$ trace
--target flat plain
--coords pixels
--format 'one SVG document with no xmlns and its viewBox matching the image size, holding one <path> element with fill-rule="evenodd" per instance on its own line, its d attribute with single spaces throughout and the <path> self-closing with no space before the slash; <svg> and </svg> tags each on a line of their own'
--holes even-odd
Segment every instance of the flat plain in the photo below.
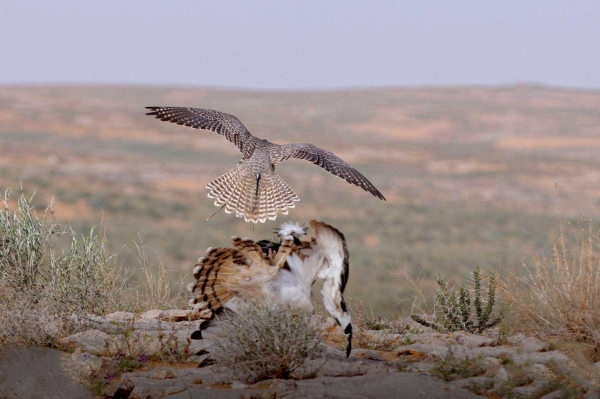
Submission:
<svg viewBox="0 0 600 399">
<path fill-rule="evenodd" d="M 122 266 L 135 267 L 133 240 L 146 246 L 168 269 L 180 272 L 184 282 L 191 282 L 191 268 L 207 247 L 228 245 L 233 234 L 257 239 L 269 237 L 281 221 L 325 220 L 345 233 L 350 250 L 351 273 L 346 295 L 350 304 L 361 301 L 375 313 L 395 317 L 410 308 L 411 293 L 400 270 L 407 270 L 413 278 L 424 278 L 424 292 L 430 299 L 436 275 L 464 280 L 476 266 L 501 272 L 508 266 L 518 267 L 536 253 L 551 256 L 552 233 L 559 227 L 559 219 L 572 222 L 582 215 L 594 220 L 600 205 L 600 92 L 520 85 L 503 87 L 444 87 L 312 92 L 261 92 L 161 87 L 81 87 L 59 86 L 37 87 L 0 87 L 0 189 L 12 188 L 14 200 L 22 188 L 40 211 L 53 202 L 57 219 L 68 221 L 80 232 L 103 223 L 110 251 L 118 253 Z M 302 160 L 293 160 L 277 166 L 277 170 L 302 199 L 288 215 L 255 226 L 222 211 L 209 221 L 205 220 L 217 209 L 207 196 L 206 183 L 231 169 L 241 157 L 235 146 L 212 132 L 188 129 L 144 116 L 146 105 L 205 107 L 235 114 L 254 135 L 276 143 L 309 142 L 333 152 L 362 172 L 387 198 L 386 203 Z"/>
</svg>

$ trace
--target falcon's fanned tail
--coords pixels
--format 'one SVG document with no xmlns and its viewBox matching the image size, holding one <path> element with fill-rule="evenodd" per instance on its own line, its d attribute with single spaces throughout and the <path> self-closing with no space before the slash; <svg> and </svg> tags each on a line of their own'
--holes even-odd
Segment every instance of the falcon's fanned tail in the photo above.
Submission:
<svg viewBox="0 0 600 399">
<path fill-rule="evenodd" d="M 215 199 L 215 206 L 225 206 L 225 213 L 231 213 L 235 212 L 237 217 L 243 217 L 246 222 L 263 223 L 268 219 L 275 220 L 278 212 L 287 214 L 289 208 L 295 208 L 295 201 L 299 201 L 299 197 L 294 192 L 283 180 L 279 175 L 270 171 L 256 174 L 241 163 L 230 171 L 207 184 L 207 188 L 211 191 L 207 197 Z"/>
</svg>

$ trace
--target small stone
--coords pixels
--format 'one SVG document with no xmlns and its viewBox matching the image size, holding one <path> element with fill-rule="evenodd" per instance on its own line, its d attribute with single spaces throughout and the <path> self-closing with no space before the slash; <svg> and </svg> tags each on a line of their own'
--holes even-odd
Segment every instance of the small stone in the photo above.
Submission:
<svg viewBox="0 0 600 399">
<path fill-rule="evenodd" d="M 146 319 L 159 319 L 163 312 L 162 310 L 148 310 L 140 315 L 141 318 Z"/>
<path fill-rule="evenodd" d="M 366 374 L 367 368 L 363 366 L 360 362 L 353 362 L 337 360 L 329 359 L 331 360 L 326 361 L 316 373 L 316 377 L 349 377 Z"/>
<path fill-rule="evenodd" d="M 186 385 L 180 382 L 176 382 L 175 384 L 165 387 L 164 390 L 165 395 L 169 395 L 185 391 L 188 387 Z"/>
<path fill-rule="evenodd" d="M 297 386 L 296 381 L 292 380 L 273 379 L 272 381 L 271 379 L 271 388 L 275 390 L 277 394 L 277 397 L 281 396 L 281 397 L 285 396 L 283 394 L 288 391 L 293 391 L 296 387 Z"/>
<path fill-rule="evenodd" d="M 248 386 L 247 385 L 243 383 L 238 381 L 234 381 L 231 386 L 232 389 L 244 389 Z"/>
<path fill-rule="evenodd" d="M 548 350 L 549 346 L 547 343 L 540 340 L 534 337 L 530 337 L 523 339 L 520 343 L 520 348 L 522 352 L 530 353 L 537 352 L 542 352 Z"/>
<path fill-rule="evenodd" d="M 542 364 L 536 363 L 529 366 L 528 371 L 531 373 L 541 375 L 547 374 L 549 371 L 547 367 Z"/>
<path fill-rule="evenodd" d="M 564 397 L 564 392 L 560 391 L 554 391 L 540 398 L 541 399 L 560 399 Z"/>
<path fill-rule="evenodd" d="M 490 366 L 500 365 L 501 364 L 501 360 L 495 357 L 487 356 L 489 357 L 485 357 L 481 360 L 481 364 L 483 365 Z"/>
<path fill-rule="evenodd" d="M 107 344 L 110 340 L 111 336 L 99 330 L 93 329 L 71 335 L 60 340 L 61 343 L 72 343 L 79 347 L 84 351 L 94 354 L 98 354 L 107 349 Z"/>
<path fill-rule="evenodd" d="M 130 312 L 126 312 L 118 311 L 119 312 L 114 312 L 109 314 L 105 316 L 105 320 L 111 322 L 127 322 L 132 320 L 135 318 L 135 314 Z"/>
<path fill-rule="evenodd" d="M 174 309 L 170 310 L 167 310 L 162 312 L 160 316 L 161 320 L 172 321 L 181 321 L 190 320 L 191 318 L 192 311 L 186 310 L 181 310 Z"/>
<path fill-rule="evenodd" d="M 364 354 L 364 358 L 367 359 L 379 361 L 384 361 L 387 359 L 385 359 L 376 352 L 374 351 L 368 351 Z"/>
<path fill-rule="evenodd" d="M 507 370 L 503 367 L 500 367 L 496 372 L 494 376 L 494 380 L 497 384 L 499 383 L 501 384 L 509 380 L 509 374 Z"/>
<path fill-rule="evenodd" d="M 495 340 L 491 338 L 478 335 L 463 332 L 459 333 L 456 333 L 454 339 L 457 344 L 467 346 L 465 347 L 472 348 L 490 346 L 494 344 Z"/>
<path fill-rule="evenodd" d="M 71 355 L 71 359 L 76 367 L 80 370 L 84 370 L 87 372 L 91 370 L 99 370 L 102 364 L 102 359 L 95 355 L 85 352 L 87 353 L 74 353 Z"/>
<path fill-rule="evenodd" d="M 594 366 L 599 369 L 600 369 L 600 361 L 599 361 L 595 363 L 594 362 Z"/>
<path fill-rule="evenodd" d="M 158 370 L 152 375 L 152 378 L 157 379 L 170 379 L 175 378 L 175 377 L 174 373 L 170 370 L 165 368 Z"/>
</svg>

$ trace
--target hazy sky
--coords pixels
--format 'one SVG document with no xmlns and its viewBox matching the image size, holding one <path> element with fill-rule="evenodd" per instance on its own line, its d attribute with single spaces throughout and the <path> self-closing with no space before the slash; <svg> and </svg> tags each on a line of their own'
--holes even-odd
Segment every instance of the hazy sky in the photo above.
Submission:
<svg viewBox="0 0 600 399">
<path fill-rule="evenodd" d="M 437 1 L 282 1 L 132 1 L 0 0 L 0 85 L 51 83 L 184 85 L 260 89 L 312 89 L 432 85 L 539 83 L 558 86 L 600 89 L 600 1 L 509 1 L 461 1 L 457 0 Z"/>
</svg>

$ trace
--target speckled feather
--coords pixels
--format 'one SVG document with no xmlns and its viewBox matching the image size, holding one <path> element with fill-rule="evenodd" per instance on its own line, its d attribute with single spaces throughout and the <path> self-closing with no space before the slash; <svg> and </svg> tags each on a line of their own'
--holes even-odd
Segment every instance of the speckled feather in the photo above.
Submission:
<svg viewBox="0 0 600 399">
<path fill-rule="evenodd" d="M 307 160 L 346 181 L 361 188 L 379 198 L 385 200 L 380 191 L 362 174 L 334 154 L 311 144 L 299 143 L 280 145 L 253 136 L 236 116 L 208 109 L 154 106 L 145 108 L 153 111 L 146 114 L 154 116 L 158 119 L 193 128 L 213 131 L 223 136 L 236 145 L 243 154 L 243 158 L 237 166 L 227 173 L 210 182 L 206 187 L 210 189 L 209 198 L 215 198 L 215 206 L 226 205 L 225 210 L 229 214 L 235 211 L 236 216 L 255 223 L 275 219 L 278 213 L 287 214 L 289 208 L 294 208 L 294 202 L 300 199 L 275 172 L 275 165 L 292 158 Z"/>
</svg>

